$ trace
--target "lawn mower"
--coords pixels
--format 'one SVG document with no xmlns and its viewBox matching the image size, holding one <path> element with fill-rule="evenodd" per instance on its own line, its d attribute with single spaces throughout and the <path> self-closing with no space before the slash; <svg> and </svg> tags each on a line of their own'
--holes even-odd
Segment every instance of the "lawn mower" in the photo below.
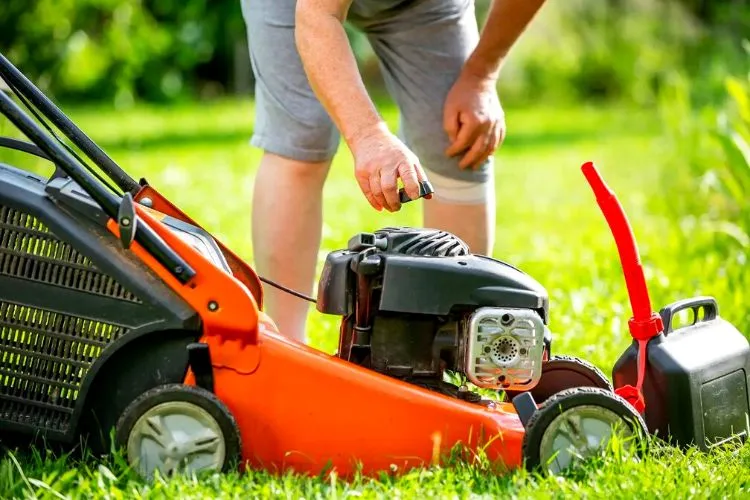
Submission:
<svg viewBox="0 0 750 500">
<path fill-rule="evenodd" d="M 0 138 L 1 146 L 47 159 L 55 171 L 46 177 L 0 163 L 0 439 L 30 439 L 74 447 L 83 442 L 97 454 L 119 449 L 142 476 L 254 468 L 312 474 L 334 471 L 339 475 L 392 473 L 443 462 L 457 449 L 488 458 L 502 470 L 520 468 L 557 474 L 606 448 L 616 433 L 634 447 L 655 435 L 704 448 L 746 435 L 750 349 L 744 336 L 718 315 L 716 300 L 704 296 L 677 302 L 653 313 L 634 240 L 618 201 L 591 162 L 582 167 L 615 237 L 633 308 L 630 329 L 634 339 L 613 370 L 614 385 L 596 366 L 576 357 L 552 354 L 549 295 L 534 278 L 505 262 L 473 253 L 455 234 L 425 228 L 393 227 L 353 235 L 347 247 L 328 253 L 314 300 L 319 313 L 340 317 L 338 349 L 332 355 L 284 337 L 263 309 L 263 286 L 285 287 L 259 276 L 244 261 L 148 183 L 131 177 L 0 53 L 0 75 L 10 90 L 0 94 L 0 110 L 30 141 Z M 691 325 L 672 329 L 672 318 L 685 309 L 706 312 Z M 55 127 L 73 143 L 74 149 L 54 131 Z M 426 182 L 421 195 L 433 191 Z"/>
</svg>

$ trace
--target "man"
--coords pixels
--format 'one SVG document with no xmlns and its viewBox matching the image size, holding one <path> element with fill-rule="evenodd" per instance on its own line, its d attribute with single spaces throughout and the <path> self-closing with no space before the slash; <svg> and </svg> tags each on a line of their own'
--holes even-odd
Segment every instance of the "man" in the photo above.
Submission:
<svg viewBox="0 0 750 500">
<path fill-rule="evenodd" d="M 252 221 L 256 267 L 262 275 L 296 290 L 311 293 L 321 238 L 323 184 L 342 136 L 356 163 L 353 172 L 362 192 L 375 210 L 399 211 L 398 179 L 412 199 L 418 196 L 418 180 L 429 180 L 436 192 L 424 205 L 424 226 L 450 231 L 464 240 L 474 253 L 491 255 L 494 242 L 495 209 L 492 155 L 505 136 L 505 121 L 496 91 L 499 72 L 507 54 L 545 0 L 494 0 L 480 37 L 472 0 L 242 0 L 253 68 L 256 78 L 256 119 L 252 144 L 264 150 L 255 184 Z M 381 64 L 387 87 L 400 109 L 403 141 L 391 132 L 377 112 L 363 85 L 344 27 L 345 20 L 365 32 Z M 308 304 L 275 288 L 267 290 L 267 310 L 276 321 L 282 334 L 304 343 Z"/>
</svg>

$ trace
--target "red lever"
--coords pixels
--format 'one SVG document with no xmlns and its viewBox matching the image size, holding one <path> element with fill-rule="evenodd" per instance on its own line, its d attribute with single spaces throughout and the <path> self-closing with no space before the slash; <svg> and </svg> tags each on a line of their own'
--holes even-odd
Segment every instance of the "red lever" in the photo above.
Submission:
<svg viewBox="0 0 750 500">
<path fill-rule="evenodd" d="M 648 291 L 634 234 L 621 205 L 614 193 L 605 183 L 592 162 L 587 162 L 580 168 L 594 192 L 598 204 L 610 228 L 616 243 L 633 313 L 633 317 L 628 322 L 630 333 L 639 344 L 638 359 L 638 379 L 636 387 L 628 386 L 617 388 L 615 392 L 627 400 L 640 412 L 644 412 L 645 406 L 642 390 L 647 355 L 646 346 L 648 341 L 663 331 L 663 323 L 659 314 L 652 310 Z"/>
</svg>

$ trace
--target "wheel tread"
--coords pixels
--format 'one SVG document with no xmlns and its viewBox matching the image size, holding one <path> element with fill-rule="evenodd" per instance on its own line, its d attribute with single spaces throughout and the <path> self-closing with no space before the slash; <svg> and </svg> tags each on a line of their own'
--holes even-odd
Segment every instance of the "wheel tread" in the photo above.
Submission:
<svg viewBox="0 0 750 500">
<path fill-rule="evenodd" d="M 182 401 L 192 403 L 206 411 L 215 419 L 221 429 L 225 443 L 226 455 L 221 471 L 226 472 L 241 460 L 242 441 L 239 427 L 236 420 L 228 408 L 215 394 L 200 387 L 183 384 L 166 384 L 151 389 L 143 393 L 132 401 L 121 414 L 116 424 L 115 442 L 127 455 L 127 440 L 134 424 L 148 409 L 165 402 Z"/>
<path fill-rule="evenodd" d="M 647 427 L 643 418 L 626 400 L 613 392 L 604 389 L 593 387 L 575 387 L 558 392 L 542 403 L 527 424 L 522 446 L 522 455 L 524 459 L 525 467 L 528 471 L 536 471 L 542 466 L 539 454 L 539 447 L 546 428 L 557 414 L 556 409 L 559 405 L 565 410 L 582 405 L 598 405 L 613 411 L 626 419 L 635 432 L 641 432 L 644 437 L 647 433 Z"/>
</svg>

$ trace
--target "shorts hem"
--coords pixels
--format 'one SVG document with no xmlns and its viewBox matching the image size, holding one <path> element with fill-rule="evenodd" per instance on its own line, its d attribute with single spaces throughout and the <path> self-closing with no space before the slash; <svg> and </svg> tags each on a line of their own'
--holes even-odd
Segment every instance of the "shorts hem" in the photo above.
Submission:
<svg viewBox="0 0 750 500">
<path fill-rule="evenodd" d="M 431 173 L 457 181 L 479 184 L 484 184 L 492 181 L 494 176 L 490 169 L 494 169 L 494 165 L 489 165 L 489 167 L 481 170 L 463 170 L 457 167 L 453 168 L 428 168 L 423 164 L 422 166 L 428 178 Z"/>
<path fill-rule="evenodd" d="M 486 195 L 481 197 L 469 199 L 457 199 L 441 195 L 436 192 L 432 194 L 432 198 L 431 199 L 445 204 L 465 206 L 471 206 L 486 205 L 492 201 L 489 195 Z M 425 202 L 429 203 L 430 199 Z"/>
<path fill-rule="evenodd" d="M 292 147 L 282 144 L 267 137 L 255 134 L 251 138 L 249 142 L 251 146 L 261 149 L 266 152 L 288 158 L 296 161 L 316 163 L 328 161 L 332 160 L 338 151 L 336 150 L 307 149 L 296 147 Z"/>
</svg>

